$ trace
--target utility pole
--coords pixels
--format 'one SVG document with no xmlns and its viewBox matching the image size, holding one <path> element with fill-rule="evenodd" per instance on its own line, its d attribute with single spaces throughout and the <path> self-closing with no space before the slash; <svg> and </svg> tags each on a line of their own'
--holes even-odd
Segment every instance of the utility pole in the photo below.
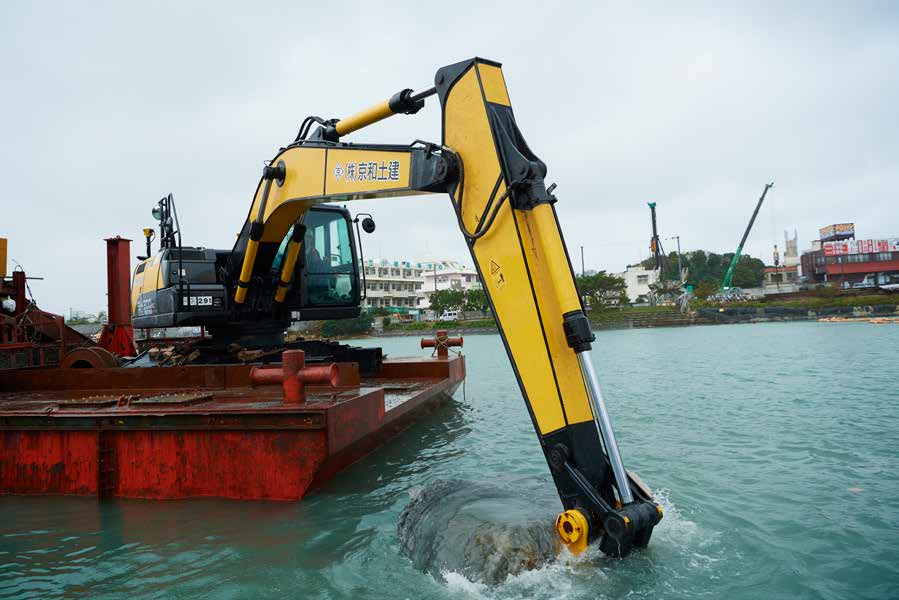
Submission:
<svg viewBox="0 0 899 600">
<path fill-rule="evenodd" d="M 773 257 L 774 261 L 774 279 L 776 287 L 779 293 L 780 274 L 779 271 L 779 266 L 780 262 L 778 249 L 777 244 L 775 244 Z"/>
<path fill-rule="evenodd" d="M 679 278 L 682 284 L 684 283 L 683 276 L 683 271 L 681 255 L 680 236 L 676 235 L 666 239 L 675 239 L 677 242 L 677 254 L 678 260 Z"/>
<path fill-rule="evenodd" d="M 581 274 L 582 278 L 585 276 L 584 255 L 584 246 L 580 246 L 581 256 L 582 270 Z M 585 311 L 588 304 L 586 295 L 580 297 L 581 305 L 585 308 Z M 578 288 L 579 293 L 580 291 L 580 286 L 578 286 L 576 281 L 576 285 Z"/>
</svg>

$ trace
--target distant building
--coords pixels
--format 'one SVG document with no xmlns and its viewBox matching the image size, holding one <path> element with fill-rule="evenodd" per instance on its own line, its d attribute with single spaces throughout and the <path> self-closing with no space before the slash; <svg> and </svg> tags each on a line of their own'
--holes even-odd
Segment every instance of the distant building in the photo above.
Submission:
<svg viewBox="0 0 899 600">
<path fill-rule="evenodd" d="M 641 264 L 628 265 L 625 272 L 615 273 L 613 275 L 625 280 L 627 298 L 630 303 L 647 302 L 651 291 L 650 286 L 658 282 L 660 273 L 660 270 L 651 270 L 643 268 Z"/>
<path fill-rule="evenodd" d="M 464 265 L 458 262 L 449 260 L 421 263 L 428 268 L 422 274 L 425 281 L 425 292 L 431 292 L 435 290 L 454 289 L 469 289 L 481 287 L 479 276 L 475 269 Z"/>
<path fill-rule="evenodd" d="M 780 262 L 775 245 L 775 266 L 766 266 L 764 270 L 763 291 L 765 295 L 798 291 L 801 279 L 800 258 L 798 251 L 798 234 L 794 231 L 792 238 L 786 230 L 784 234 L 785 238 L 783 261 Z"/>
<path fill-rule="evenodd" d="M 802 276 L 809 282 L 821 283 L 830 282 L 838 282 L 842 288 L 859 287 L 870 287 L 899 282 L 899 237 L 876 239 L 855 239 L 854 225 L 850 223 L 827 226 L 821 229 L 822 239 L 812 242 L 812 249 L 803 253 L 801 257 Z"/>
<path fill-rule="evenodd" d="M 421 263 L 425 268 L 422 273 L 424 283 L 423 288 L 425 299 L 424 307 L 430 306 L 430 295 L 436 290 L 454 289 L 459 290 L 481 289 L 482 285 L 478 273 L 474 268 L 466 266 L 456 261 L 448 260 L 438 260 L 436 261 L 427 261 Z"/>
<path fill-rule="evenodd" d="M 787 267 L 795 267 L 800 265 L 800 255 L 798 249 L 798 234 L 794 229 L 794 234 L 792 238 L 790 238 L 789 233 L 785 230 L 785 248 L 783 265 Z"/>
<path fill-rule="evenodd" d="M 405 260 L 369 259 L 364 262 L 365 284 L 365 299 L 361 305 L 366 309 L 385 308 L 391 312 L 410 315 L 413 319 L 420 313 L 424 299 L 422 288 L 424 281 L 422 276 L 423 268 L 422 263 Z"/>
<path fill-rule="evenodd" d="M 773 288 L 777 288 L 782 292 L 795 290 L 785 289 L 794 286 L 798 286 L 800 278 L 800 269 L 798 265 L 790 266 L 784 265 L 782 266 L 766 266 L 764 269 L 764 283 L 765 293 L 771 293 Z"/>
<path fill-rule="evenodd" d="M 431 294 L 435 290 L 455 289 L 466 290 L 480 288 L 481 284 L 476 270 L 451 260 L 415 260 L 369 259 L 364 263 L 366 297 L 362 304 L 365 309 L 383 308 L 400 315 L 408 315 L 408 320 L 417 320 L 427 311 Z"/>
</svg>

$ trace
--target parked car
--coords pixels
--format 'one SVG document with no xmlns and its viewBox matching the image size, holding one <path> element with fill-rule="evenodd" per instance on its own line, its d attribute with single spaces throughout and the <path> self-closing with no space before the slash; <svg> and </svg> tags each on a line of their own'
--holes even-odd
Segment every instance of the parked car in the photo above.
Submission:
<svg viewBox="0 0 899 600">
<path fill-rule="evenodd" d="M 442 313 L 438 320 L 441 321 L 459 321 L 459 311 L 446 311 Z"/>
<path fill-rule="evenodd" d="M 895 283 L 894 278 L 890 273 L 870 273 L 865 275 L 864 279 L 860 282 L 855 283 L 852 287 L 857 288 L 868 288 L 888 286 Z"/>
</svg>

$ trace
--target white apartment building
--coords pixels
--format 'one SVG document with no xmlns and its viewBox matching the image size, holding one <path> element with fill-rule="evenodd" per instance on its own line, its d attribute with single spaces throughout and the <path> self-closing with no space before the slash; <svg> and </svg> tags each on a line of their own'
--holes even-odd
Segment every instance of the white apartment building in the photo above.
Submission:
<svg viewBox="0 0 899 600">
<path fill-rule="evenodd" d="M 455 289 L 460 290 L 481 289 L 482 285 L 478 273 L 474 268 L 466 266 L 456 261 L 448 260 L 434 260 L 420 263 L 423 268 L 422 272 L 423 284 L 422 290 L 425 297 L 423 307 L 427 308 L 430 304 L 430 294 L 437 290 Z"/>
<path fill-rule="evenodd" d="M 437 290 L 454 289 L 466 290 L 480 288 L 481 284 L 476 270 L 456 261 L 431 259 L 419 260 L 398 260 L 386 259 L 368 259 L 364 261 L 366 297 L 362 304 L 363 309 L 384 308 L 395 314 L 409 315 L 411 321 L 426 312 L 429 306 L 430 295 L 435 289 L 435 278 Z"/>
<path fill-rule="evenodd" d="M 366 298 L 362 303 L 363 308 L 386 308 L 392 312 L 403 314 L 418 315 L 425 297 L 422 291 L 423 281 L 422 275 L 423 264 L 417 262 L 402 260 L 378 259 L 370 259 L 365 261 L 364 266 L 366 292 Z"/>
</svg>

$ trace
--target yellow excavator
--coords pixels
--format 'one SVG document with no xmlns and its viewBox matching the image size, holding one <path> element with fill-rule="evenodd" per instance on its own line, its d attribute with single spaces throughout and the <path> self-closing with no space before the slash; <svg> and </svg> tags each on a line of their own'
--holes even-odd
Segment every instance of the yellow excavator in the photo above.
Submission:
<svg viewBox="0 0 899 600">
<path fill-rule="evenodd" d="M 500 63 L 475 57 L 437 70 L 434 86 L 418 91 L 406 89 L 367 109 L 343 119 L 305 118 L 294 141 L 277 152 L 264 168 L 247 218 L 231 251 L 182 246 L 174 203 L 168 196 L 153 209 L 160 222 L 160 252 L 150 258 L 151 230 L 146 230 L 148 255 L 138 266 L 133 280 L 132 305 L 135 328 L 200 324 L 216 338 L 274 343 L 290 318 L 310 319 L 351 317 L 359 314 L 359 268 L 349 212 L 332 204 L 361 199 L 448 193 L 456 219 L 479 273 L 528 410 L 565 510 L 555 522 L 561 539 L 575 553 L 596 541 L 604 553 L 620 557 L 646 545 L 663 512 L 643 482 L 625 470 L 591 357 L 593 335 L 579 296 L 555 208 L 554 185 L 546 187 L 547 166 L 531 151 L 517 125 Z M 409 145 L 354 144 L 344 140 L 349 134 L 394 115 L 416 113 L 435 94 L 442 108 L 442 140 L 440 144 L 417 141 Z M 362 225 L 370 231 L 374 224 L 368 219 Z"/>
</svg>

